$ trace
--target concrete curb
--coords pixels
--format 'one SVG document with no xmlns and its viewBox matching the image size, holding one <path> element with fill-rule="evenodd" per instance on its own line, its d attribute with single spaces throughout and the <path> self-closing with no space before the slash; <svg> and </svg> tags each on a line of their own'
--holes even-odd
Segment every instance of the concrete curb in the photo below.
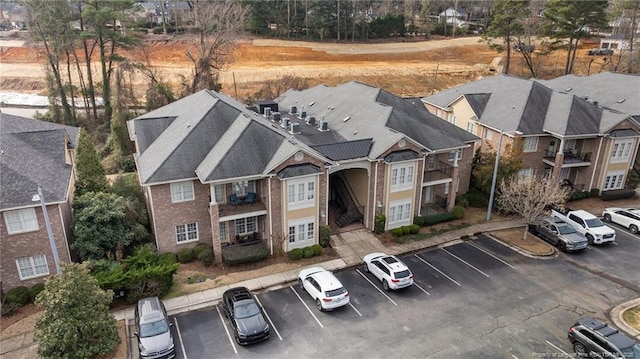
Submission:
<svg viewBox="0 0 640 359">
<path fill-rule="evenodd" d="M 544 260 L 556 258 L 559 256 L 559 251 L 552 247 L 549 248 L 553 251 L 551 253 L 546 255 L 536 254 L 533 253 L 512 245 L 494 236 L 489 233 L 485 233 L 485 235 L 520 254 L 533 259 L 544 259 Z"/>
<path fill-rule="evenodd" d="M 640 331 L 639 331 L 627 324 L 623 318 L 623 314 L 626 310 L 636 306 L 640 306 L 640 297 L 636 298 L 620 304 L 611 309 L 610 314 L 610 318 L 616 327 L 621 330 L 625 332 L 634 338 L 638 342 L 640 342 Z"/>
</svg>

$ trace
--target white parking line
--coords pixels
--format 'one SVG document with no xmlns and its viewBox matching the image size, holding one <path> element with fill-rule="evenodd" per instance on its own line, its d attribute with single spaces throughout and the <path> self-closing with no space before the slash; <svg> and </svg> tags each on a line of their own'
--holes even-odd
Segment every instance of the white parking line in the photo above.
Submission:
<svg viewBox="0 0 640 359">
<path fill-rule="evenodd" d="M 547 345 L 551 346 L 551 347 L 560 352 L 564 354 L 567 358 L 571 358 L 575 357 L 573 355 L 568 353 L 564 351 L 560 348 L 552 343 L 548 341 L 545 341 Z"/>
<path fill-rule="evenodd" d="M 516 359 L 520 359 L 518 357 L 512 354 L 512 356 L 511 354 L 512 358 Z"/>
<path fill-rule="evenodd" d="M 461 286 L 461 284 L 456 281 L 452 278 L 447 275 L 432 265 L 427 261 L 422 258 L 416 254 L 414 254 L 415 257 L 435 270 L 454 283 L 459 286 Z"/>
<path fill-rule="evenodd" d="M 477 268 L 471 264 L 467 262 L 461 258 L 450 252 L 444 248 L 440 249 L 463 263 L 480 273 L 488 278 L 490 278 L 490 276 L 485 273 Z"/>
<path fill-rule="evenodd" d="M 238 353 L 234 340 L 231 335 L 228 329 L 225 321 L 222 315 L 218 306 L 216 306 L 216 309 L 222 322 L 227 335 L 230 342 L 235 353 L 236 354 Z"/>
<path fill-rule="evenodd" d="M 355 270 L 366 280 L 377 290 L 390 301 L 395 305 L 397 306 L 397 303 L 394 301 L 387 295 L 377 286 L 370 280 L 358 269 Z"/>
<path fill-rule="evenodd" d="M 262 304 L 259 299 L 255 294 L 254 297 L 260 306 L 262 307 L 265 314 L 271 326 L 275 331 L 280 340 L 282 341 L 282 337 L 270 318 L 266 310 Z"/>
<path fill-rule="evenodd" d="M 515 267 L 509 263 L 500 258 L 484 249 L 470 242 L 465 242 L 468 244 L 472 246 L 490 256 L 501 262 L 506 265 L 513 269 L 515 269 Z"/>
<path fill-rule="evenodd" d="M 183 341 L 179 327 L 178 322 L 176 317 L 174 317 L 174 322 L 176 327 L 176 331 L 178 335 L 178 337 L 181 347 L 183 355 L 184 358 L 187 359 L 187 355 L 186 354 L 184 345 Z"/>
<path fill-rule="evenodd" d="M 430 295 L 430 293 L 429 293 L 423 288 L 414 281 L 413 285 L 415 286 L 424 292 L 425 294 Z"/>
<path fill-rule="evenodd" d="M 614 241 L 615 242 L 612 242 L 610 243 L 616 246 L 618 246 L 618 243 Z"/>
<path fill-rule="evenodd" d="M 317 317 L 315 315 L 303 300 L 297 292 L 291 285 L 290 287 L 291 289 L 296 295 L 309 312 L 313 317 L 322 329 L 324 327 Z"/>
<path fill-rule="evenodd" d="M 354 307 L 356 306 L 352 306 L 354 305 L 350 302 L 349 304 L 358 315 L 362 317 L 362 314 Z"/>
</svg>

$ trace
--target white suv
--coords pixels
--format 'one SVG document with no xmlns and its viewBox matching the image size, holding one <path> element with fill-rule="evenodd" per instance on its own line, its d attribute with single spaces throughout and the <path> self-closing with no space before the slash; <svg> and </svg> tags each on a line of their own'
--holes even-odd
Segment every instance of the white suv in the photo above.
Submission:
<svg viewBox="0 0 640 359">
<path fill-rule="evenodd" d="M 300 271 L 298 280 L 300 285 L 315 301 L 316 305 L 320 311 L 330 310 L 347 305 L 349 302 L 349 296 L 348 292 L 333 273 L 320 267 L 311 267 L 313 268 L 304 269 Z"/>
<path fill-rule="evenodd" d="M 382 253 L 372 253 L 364 256 L 364 261 L 363 268 L 365 272 L 370 272 L 381 281 L 384 289 L 387 290 L 393 289 L 394 290 L 407 287 L 413 285 L 413 274 L 407 266 L 395 256 Z"/>
</svg>

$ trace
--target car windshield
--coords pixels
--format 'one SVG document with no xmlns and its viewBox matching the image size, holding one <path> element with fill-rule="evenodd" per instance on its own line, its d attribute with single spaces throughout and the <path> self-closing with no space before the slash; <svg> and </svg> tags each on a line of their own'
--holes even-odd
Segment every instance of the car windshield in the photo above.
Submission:
<svg viewBox="0 0 640 359">
<path fill-rule="evenodd" d="M 603 222 L 600 219 L 596 218 L 592 218 L 594 219 L 590 219 L 586 220 L 586 223 L 589 228 L 600 227 L 604 226 Z"/>
<path fill-rule="evenodd" d="M 558 227 L 560 234 L 569 234 L 576 233 L 576 231 L 572 226 L 568 225 L 560 225 L 562 226 L 558 226 Z"/>
<path fill-rule="evenodd" d="M 398 278 L 402 278 L 409 277 L 410 275 L 410 271 L 408 270 L 402 270 L 404 271 L 397 272 L 395 273 L 395 277 Z"/>
<path fill-rule="evenodd" d="M 140 327 L 140 337 L 142 338 L 155 336 L 167 332 L 169 328 L 165 320 L 161 320 L 159 321 L 143 324 Z"/>
<path fill-rule="evenodd" d="M 346 293 L 346 289 L 343 287 L 337 289 L 326 291 L 326 296 L 329 297 L 333 297 L 341 295 L 345 293 Z"/>
<path fill-rule="evenodd" d="M 620 349 L 623 353 L 625 358 L 640 359 L 640 345 L 636 344 L 632 346 L 627 348 Z"/>
<path fill-rule="evenodd" d="M 257 315 L 260 311 L 258 307 L 255 302 L 246 300 L 248 301 L 237 302 L 235 306 L 235 314 L 236 318 L 241 319 L 251 317 Z"/>
</svg>

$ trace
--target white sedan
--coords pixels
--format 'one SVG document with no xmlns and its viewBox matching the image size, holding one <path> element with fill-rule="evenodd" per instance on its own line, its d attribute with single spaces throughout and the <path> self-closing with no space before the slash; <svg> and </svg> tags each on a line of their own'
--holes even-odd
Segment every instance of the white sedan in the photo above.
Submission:
<svg viewBox="0 0 640 359">
<path fill-rule="evenodd" d="M 370 272 L 381 281 L 384 289 L 387 290 L 393 289 L 394 290 L 407 287 L 413 285 L 413 275 L 409 268 L 401 261 L 397 257 L 381 253 L 372 253 L 364 256 L 364 261 L 363 268 L 365 272 Z"/>
<path fill-rule="evenodd" d="M 618 224 L 627 228 L 633 233 L 636 234 L 639 232 L 640 226 L 640 209 L 636 208 L 618 208 L 613 207 L 604 209 L 603 214 L 604 221 Z"/>
<path fill-rule="evenodd" d="M 300 285 L 315 301 L 317 307 L 321 311 L 331 310 L 348 304 L 350 300 L 348 292 L 332 272 L 326 270 L 320 267 L 312 267 L 300 271 L 298 279 Z"/>
</svg>

